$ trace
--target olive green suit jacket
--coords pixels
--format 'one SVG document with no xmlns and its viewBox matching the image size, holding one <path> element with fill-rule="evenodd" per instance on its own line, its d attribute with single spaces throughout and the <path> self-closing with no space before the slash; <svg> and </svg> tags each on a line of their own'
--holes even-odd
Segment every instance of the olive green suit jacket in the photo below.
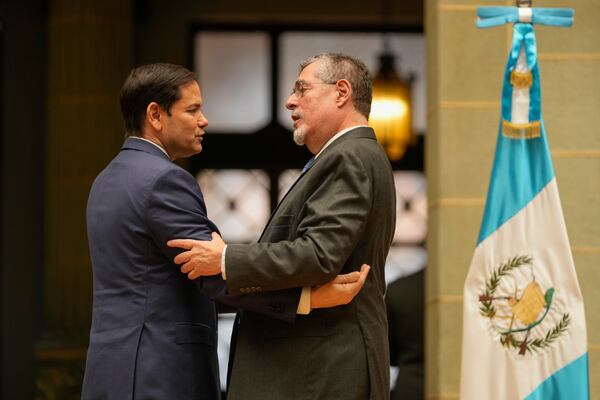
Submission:
<svg viewBox="0 0 600 400">
<path fill-rule="evenodd" d="M 226 253 L 227 284 L 231 293 L 236 294 L 322 284 L 343 273 L 355 270 L 363 263 L 371 264 L 372 269 L 362 290 L 350 304 L 329 309 L 318 309 L 305 316 L 299 315 L 293 325 L 248 312 L 239 315 L 235 328 L 228 400 L 359 399 L 389 399 L 389 368 L 388 331 L 384 298 L 385 291 L 384 266 L 395 228 L 395 192 L 392 169 L 371 128 L 359 127 L 348 132 L 330 144 L 316 159 L 312 167 L 299 178 L 277 207 L 257 244 L 228 246 Z M 266 286 L 258 282 L 272 282 Z"/>
</svg>

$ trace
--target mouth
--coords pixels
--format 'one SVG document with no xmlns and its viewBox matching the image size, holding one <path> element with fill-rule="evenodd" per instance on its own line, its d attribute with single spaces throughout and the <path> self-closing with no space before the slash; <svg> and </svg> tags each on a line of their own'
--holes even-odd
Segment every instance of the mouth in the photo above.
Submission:
<svg viewBox="0 0 600 400">
<path fill-rule="evenodd" d="M 291 116 L 291 118 L 293 122 L 294 128 L 297 124 L 299 120 L 300 121 L 302 118 L 303 117 L 299 114 L 293 113 Z"/>
</svg>

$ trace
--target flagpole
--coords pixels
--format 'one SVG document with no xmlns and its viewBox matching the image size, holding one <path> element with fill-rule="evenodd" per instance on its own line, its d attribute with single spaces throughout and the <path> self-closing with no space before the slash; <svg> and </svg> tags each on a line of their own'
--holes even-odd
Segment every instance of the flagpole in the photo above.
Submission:
<svg viewBox="0 0 600 400">
<path fill-rule="evenodd" d="M 501 113 L 495 156 L 481 228 L 464 288 L 463 303 L 463 333 L 460 396 L 462 400 L 480 399 L 499 400 L 510 398 L 556 400 L 589 400 L 589 385 L 587 339 L 583 301 L 577 278 L 559 198 L 558 189 L 541 110 L 541 86 L 535 25 L 570 27 L 573 21 L 574 10 L 565 8 L 531 8 L 531 0 L 516 0 L 516 7 L 478 7 L 476 26 L 484 29 L 513 23 L 513 37 L 504 74 L 501 98 Z"/>
</svg>

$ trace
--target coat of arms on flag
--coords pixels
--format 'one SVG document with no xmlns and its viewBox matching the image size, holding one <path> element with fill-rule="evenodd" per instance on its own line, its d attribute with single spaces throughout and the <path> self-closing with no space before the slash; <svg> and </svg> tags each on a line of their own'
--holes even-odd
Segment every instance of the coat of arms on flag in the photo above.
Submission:
<svg viewBox="0 0 600 400">
<path fill-rule="evenodd" d="M 568 313 L 559 311 L 552 303 L 555 288 L 546 283 L 547 290 L 543 291 L 541 284 L 535 277 L 533 258 L 530 254 L 512 257 L 494 269 L 479 297 L 481 315 L 490 320 L 490 326 L 499 336 L 500 343 L 505 347 L 517 349 L 519 355 L 524 355 L 528 352 L 537 352 L 550 346 L 561 336 L 566 333 L 570 323 L 570 317 Z M 559 319 L 557 323 L 544 329 L 536 329 L 542 336 L 536 337 L 531 333 L 533 329 L 542 324 L 548 315 L 552 317 L 556 312 L 561 315 L 550 319 Z"/>
<path fill-rule="evenodd" d="M 501 113 L 495 157 L 481 229 L 464 289 L 461 382 L 461 399 L 589 399 L 587 339 L 583 301 L 577 280 L 541 111 L 541 89 L 534 24 L 570 27 L 573 19 L 573 9 L 560 9 L 517 7 L 479 7 L 477 26 L 491 27 L 514 22 L 513 38 L 504 76 Z"/>
</svg>

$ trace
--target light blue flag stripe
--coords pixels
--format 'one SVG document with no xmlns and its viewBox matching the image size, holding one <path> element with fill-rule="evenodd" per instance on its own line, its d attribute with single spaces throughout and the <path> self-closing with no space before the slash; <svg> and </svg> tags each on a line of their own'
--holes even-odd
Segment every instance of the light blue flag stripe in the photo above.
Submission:
<svg viewBox="0 0 600 400">
<path fill-rule="evenodd" d="M 484 215 L 477 244 L 479 244 L 527 205 L 554 177 L 554 171 L 546 138 L 545 128 L 542 121 L 541 130 L 541 137 L 533 139 L 512 139 L 502 136 L 502 128 L 499 129 L 494 165 L 490 182 Z"/>
<path fill-rule="evenodd" d="M 530 203 L 552 180 L 555 176 L 541 113 L 541 94 L 535 35 L 533 24 L 515 23 L 512 46 L 505 71 L 502 95 L 502 112 L 493 167 L 483 220 L 478 239 L 478 245 Z M 522 47 L 524 47 L 527 64 L 532 73 L 533 83 L 530 89 L 529 122 L 540 121 L 540 138 L 511 138 L 503 135 L 503 120 L 511 122 L 512 114 L 512 86 L 510 82 L 511 71 L 515 68 Z M 538 385 L 525 399 L 530 400 L 578 400 L 589 399 L 588 352 L 561 368 Z M 477 22 L 479 27 L 488 27 L 508 22 L 515 22 L 517 11 L 509 8 L 490 8 L 478 8 L 478 16 L 483 19 Z M 565 9 L 541 11 L 534 9 L 533 23 L 564 26 L 571 26 L 573 11 Z M 535 16 L 546 18 L 536 20 Z"/>
<path fill-rule="evenodd" d="M 588 375 L 588 353 L 585 354 L 562 368 L 545 380 L 530 394 L 524 400 L 556 400 L 560 399 L 579 400 L 590 399 Z"/>
<path fill-rule="evenodd" d="M 487 196 L 486 206 L 477 244 L 479 244 L 522 209 L 554 178 L 554 172 L 544 125 L 541 116 L 540 81 L 534 30 L 532 25 L 517 23 L 514 27 L 514 38 L 505 71 L 502 95 L 502 118 L 507 121 L 511 120 L 512 98 L 512 86 L 510 82 L 510 75 L 517 62 L 521 46 L 525 46 L 526 58 L 532 73 L 533 81 L 530 94 L 530 121 L 541 121 L 541 137 L 530 139 L 516 139 L 504 137 L 502 133 L 502 119 L 500 124 L 493 169 Z"/>
</svg>

